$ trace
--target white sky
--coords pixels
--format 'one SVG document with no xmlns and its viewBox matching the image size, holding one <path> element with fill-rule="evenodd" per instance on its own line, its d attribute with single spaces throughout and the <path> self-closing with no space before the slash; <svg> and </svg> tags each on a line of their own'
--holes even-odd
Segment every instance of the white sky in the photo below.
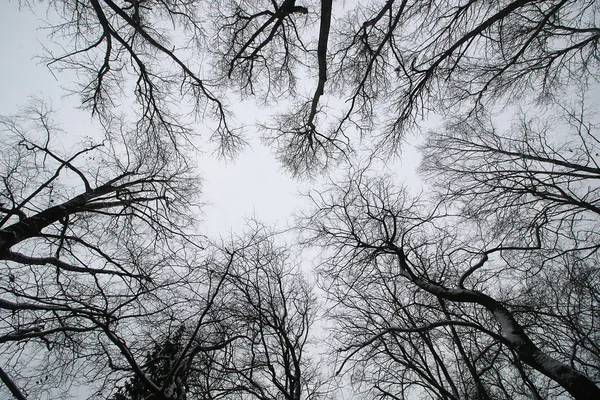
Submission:
<svg viewBox="0 0 600 400">
<path fill-rule="evenodd" d="M 320 181 L 297 181 L 290 178 L 282 169 L 272 155 L 270 150 L 254 140 L 251 148 L 247 148 L 234 162 L 225 162 L 209 157 L 198 160 L 203 181 L 203 194 L 201 200 L 206 205 L 203 209 L 201 232 L 213 237 L 220 235 L 227 236 L 231 231 L 241 233 L 245 218 L 255 217 L 266 224 L 277 224 L 281 229 L 291 222 L 291 214 L 301 209 L 305 203 L 298 193 L 321 185 Z M 41 25 L 46 5 L 42 5 L 37 16 L 26 8 L 19 12 L 18 1 L 0 1 L 0 114 L 14 114 L 19 107 L 25 105 L 31 96 L 43 97 L 50 100 L 62 119 L 63 130 L 75 136 L 85 136 L 87 130 L 94 129 L 89 114 L 75 110 L 80 100 L 75 96 L 65 99 L 62 87 L 71 85 L 72 76 L 65 74 L 52 75 L 50 71 L 34 59 L 34 55 L 41 54 L 46 40 L 44 31 L 35 30 Z M 391 162 L 385 166 L 389 173 L 396 173 L 418 187 L 415 169 L 419 159 L 414 148 L 406 148 L 402 155 L 402 162 Z M 233 108 L 240 121 L 243 115 L 249 115 L 246 135 L 250 138 L 259 134 L 252 132 L 253 117 L 257 110 L 238 109 Z"/>
<path fill-rule="evenodd" d="M 302 199 L 297 195 L 298 184 L 283 173 L 270 151 L 259 143 L 254 143 L 233 162 L 218 161 L 207 153 L 207 158 L 199 161 L 201 174 L 204 182 L 202 200 L 205 204 L 203 219 L 207 233 L 226 235 L 230 230 L 239 231 L 246 217 L 256 216 L 265 223 L 285 224 L 286 217 L 299 208 Z M 0 4 L 0 34 L 3 39 L 0 43 L 2 58 L 0 65 L 0 115 L 13 114 L 33 96 L 40 97 L 50 100 L 54 108 L 58 110 L 63 128 L 68 134 L 86 136 L 85 130 L 94 129 L 88 113 L 76 110 L 79 100 L 76 96 L 65 98 L 61 86 L 70 86 L 72 75 L 57 72 L 56 77 L 43 65 L 38 63 L 34 56 L 42 53 L 45 32 L 37 29 L 42 23 L 45 4 L 35 15 L 25 7 L 21 12 L 16 1 Z"/>
<path fill-rule="evenodd" d="M 302 207 L 304 199 L 297 194 L 320 184 L 316 182 L 292 180 L 282 169 L 269 150 L 255 139 L 247 149 L 233 162 L 218 161 L 207 152 L 206 158 L 198 160 L 203 181 L 203 192 L 201 200 L 206 205 L 203 209 L 203 232 L 213 236 L 220 235 L 227 236 L 230 231 L 239 232 L 244 225 L 245 218 L 254 217 L 267 224 L 276 224 L 283 229 L 290 220 L 290 215 Z M 13 114 L 33 96 L 49 99 L 58 112 L 63 129 L 73 137 L 89 135 L 89 130 L 94 129 L 89 114 L 76 110 L 80 100 L 77 96 L 65 97 L 61 86 L 70 86 L 75 77 L 67 73 L 52 74 L 49 69 L 35 59 L 36 55 L 42 54 L 44 44 L 48 44 L 45 31 L 39 29 L 45 18 L 46 3 L 36 9 L 36 16 L 26 7 L 19 11 L 18 1 L 0 3 L 0 52 L 2 59 L 0 66 L 0 115 Z M 414 178 L 418 158 L 413 149 L 403 153 L 403 166 L 398 163 L 389 164 L 389 168 L 402 171 L 402 175 Z M 236 110 L 232 107 L 237 119 L 243 121 L 244 115 L 252 115 L 247 124 L 246 136 L 250 138 L 259 136 L 252 129 L 253 119 L 258 109 L 248 110 L 245 105 Z"/>
</svg>

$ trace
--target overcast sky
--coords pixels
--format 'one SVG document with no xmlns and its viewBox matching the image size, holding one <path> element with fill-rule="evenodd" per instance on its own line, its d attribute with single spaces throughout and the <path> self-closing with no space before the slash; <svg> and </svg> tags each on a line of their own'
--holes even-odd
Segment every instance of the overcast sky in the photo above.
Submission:
<svg viewBox="0 0 600 400">
<path fill-rule="evenodd" d="M 204 159 L 198 160 L 204 182 L 202 199 L 206 204 L 203 217 L 208 233 L 225 235 L 231 230 L 237 230 L 243 226 L 245 217 L 256 216 L 266 223 L 284 224 L 288 215 L 299 207 L 298 184 L 282 172 L 269 150 L 255 140 L 233 163 L 215 159 L 208 152 Z M 0 48 L 2 59 L 0 66 L 0 114 L 13 114 L 33 96 L 42 97 L 51 101 L 54 108 L 58 110 L 62 126 L 66 132 L 76 137 L 78 132 L 94 129 L 89 114 L 75 109 L 79 100 L 76 96 L 65 98 L 61 85 L 69 85 L 74 77 L 66 73 L 58 73 L 55 78 L 51 72 L 34 57 L 42 52 L 45 32 L 38 29 L 43 23 L 45 6 L 36 11 L 37 16 L 27 9 L 19 10 L 18 2 L 12 1 L 0 3 Z M 245 109 L 236 110 L 238 119 L 251 114 Z M 251 137 L 251 127 L 247 133 Z"/>
<path fill-rule="evenodd" d="M 259 140 L 253 139 L 250 147 L 245 149 L 233 163 L 215 159 L 207 152 L 207 156 L 198 160 L 203 181 L 204 223 L 203 232 L 212 236 L 226 235 L 231 231 L 238 232 L 244 225 L 245 218 L 254 217 L 268 224 L 276 224 L 281 228 L 285 228 L 291 214 L 301 208 L 305 200 L 297 194 L 317 186 L 318 182 L 293 180 L 282 170 L 269 149 L 262 145 Z M 43 53 L 43 45 L 48 43 L 46 31 L 39 29 L 46 17 L 44 4 L 33 12 L 26 8 L 19 11 L 18 1 L 0 3 L 0 52 L 2 59 L 0 66 L 0 114 L 12 114 L 25 104 L 31 96 L 42 97 L 51 101 L 54 108 L 58 110 L 63 129 L 74 138 L 87 135 L 86 131 L 94 129 L 89 113 L 76 110 L 80 100 L 77 96 L 65 97 L 61 86 L 70 86 L 74 79 L 72 75 L 63 72 L 54 74 L 34 56 Z M 262 110 L 240 105 L 233 107 L 237 121 L 243 121 L 247 137 L 256 139 L 257 135 L 252 126 Z M 413 177 L 418 158 L 414 150 L 408 149 L 403 156 L 404 166 L 398 163 L 389 165 L 390 170 L 401 170 L 403 175 Z"/>
</svg>

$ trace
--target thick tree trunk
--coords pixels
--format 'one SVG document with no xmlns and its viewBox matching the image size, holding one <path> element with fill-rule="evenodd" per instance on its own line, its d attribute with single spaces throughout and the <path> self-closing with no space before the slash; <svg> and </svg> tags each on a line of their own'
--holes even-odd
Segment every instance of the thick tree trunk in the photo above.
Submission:
<svg viewBox="0 0 600 400">
<path fill-rule="evenodd" d="M 0 378 L 9 390 L 13 396 L 16 400 L 27 400 L 25 396 L 17 386 L 12 380 L 4 371 L 1 367 L 0 370 Z"/>
<path fill-rule="evenodd" d="M 517 354 L 522 362 L 555 381 L 571 394 L 576 400 L 600 400 L 600 388 L 588 377 L 568 365 L 556 360 L 539 349 L 527 335 L 508 309 L 502 304 L 486 294 L 473 290 L 458 288 L 448 288 L 415 275 L 411 273 L 403 251 L 398 248 L 394 250 L 398 256 L 403 276 L 425 291 L 445 300 L 454 302 L 473 303 L 479 304 L 492 313 L 502 330 L 502 335 L 505 340 L 505 344 L 509 345 Z"/>
<path fill-rule="evenodd" d="M 520 325 L 506 308 L 494 300 L 492 305 L 490 300 L 486 299 L 482 304 L 492 313 L 501 326 L 503 335 L 517 354 L 522 362 L 533 368 L 558 383 L 572 395 L 575 399 L 582 400 L 593 400 L 600 399 L 600 388 L 586 376 L 576 370 L 568 365 L 556 360 L 543 352 L 536 346 L 526 334 Z"/>
<path fill-rule="evenodd" d="M 89 201 L 93 199 L 115 191 L 116 189 L 109 185 L 104 185 L 87 192 L 79 195 L 59 205 L 54 206 L 40 212 L 30 217 L 20 220 L 0 231 L 0 254 L 5 254 L 11 247 L 20 242 L 29 238 L 39 235 L 42 230 L 52 224 L 69 215 L 85 210 L 85 206 Z"/>
<path fill-rule="evenodd" d="M 536 348 L 530 354 L 525 350 L 518 353 L 523 362 L 557 382 L 571 394 L 576 400 L 595 400 L 600 399 L 600 388 L 592 381 L 587 377 L 566 364 L 559 362 Z"/>
</svg>

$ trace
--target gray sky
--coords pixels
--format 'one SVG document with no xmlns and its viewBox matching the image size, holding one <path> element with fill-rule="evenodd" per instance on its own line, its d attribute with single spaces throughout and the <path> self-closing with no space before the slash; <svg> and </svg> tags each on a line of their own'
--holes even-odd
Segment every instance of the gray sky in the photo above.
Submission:
<svg viewBox="0 0 600 400">
<path fill-rule="evenodd" d="M 217 234 L 226 235 L 230 230 L 239 231 L 244 224 L 244 218 L 255 216 L 266 223 L 284 224 L 288 215 L 298 209 L 302 200 L 297 194 L 299 184 L 283 173 L 268 149 L 254 139 L 251 148 L 247 148 L 233 163 L 218 160 L 207 152 L 206 157 L 199 160 L 200 170 L 204 181 L 202 201 L 206 204 L 202 218 L 205 223 L 203 231 L 213 235 Z M 34 57 L 42 52 L 46 32 L 37 28 L 43 23 L 45 5 L 37 10 L 35 16 L 27 7 L 20 11 L 17 1 L 0 4 L 0 33 L 4 39 L 0 43 L 0 52 L 2 59 L 0 66 L 0 114 L 13 114 L 33 96 L 49 100 L 58 112 L 63 129 L 74 137 L 94 129 L 88 113 L 76 110 L 79 99 L 75 96 L 65 97 L 61 86 L 67 86 L 75 79 L 70 73 L 52 73 Z M 255 112 L 242 107 L 235 110 L 237 119 L 243 121 Z M 253 137 L 251 127 L 246 133 L 248 137 Z M 250 118 L 246 125 L 255 123 Z"/>
<path fill-rule="evenodd" d="M 210 235 L 226 235 L 231 231 L 240 231 L 246 218 L 255 217 L 267 224 L 276 224 L 281 228 L 285 227 L 291 214 L 301 208 L 305 201 L 297 194 L 318 186 L 318 182 L 292 180 L 281 168 L 269 149 L 262 145 L 256 138 L 258 134 L 252 125 L 256 122 L 256 118 L 263 110 L 234 104 L 232 108 L 236 119 L 246 127 L 246 135 L 251 141 L 251 147 L 246 148 L 232 163 L 218 160 L 207 151 L 206 156 L 198 160 L 203 182 L 203 194 L 201 199 L 204 204 L 202 219 L 204 223 L 201 231 Z M 49 100 L 58 112 L 63 129 L 73 138 L 87 136 L 94 128 L 88 112 L 76 110 L 80 99 L 76 96 L 65 97 L 61 86 L 71 86 L 75 79 L 72 74 L 64 72 L 54 74 L 35 57 L 43 52 L 43 46 L 48 45 L 47 32 L 39 29 L 47 17 L 45 13 L 46 5 L 37 8 L 35 16 L 26 6 L 20 12 L 18 1 L 1 2 L 0 9 L 0 33 L 4 39 L 0 43 L 0 52 L 2 59 L 0 66 L 0 114 L 13 114 L 33 96 Z M 391 173 L 402 171 L 402 175 L 415 182 L 415 170 L 418 160 L 415 150 L 408 148 L 403 155 L 403 162 L 384 163 Z"/>
<path fill-rule="evenodd" d="M 268 111 L 234 102 L 231 107 L 239 124 L 246 127 L 246 135 L 251 144 L 233 161 L 226 162 L 211 156 L 209 151 L 197 160 L 200 173 L 204 182 L 201 200 L 204 204 L 199 231 L 211 237 L 228 236 L 229 232 L 241 233 L 246 218 L 255 218 L 268 224 L 275 224 L 282 229 L 292 222 L 291 218 L 293 213 L 302 209 L 307 202 L 298 193 L 319 188 L 325 178 L 314 181 L 299 181 L 292 179 L 284 172 L 267 147 L 263 146 L 257 138 L 258 133 L 254 127 L 255 119 Z M 18 1 L 0 2 L 0 53 L 2 57 L 0 64 L 0 114 L 11 114 L 27 103 L 31 96 L 47 99 L 58 112 L 62 127 L 68 135 L 63 139 L 67 145 L 91 133 L 95 128 L 89 112 L 76 110 L 80 100 L 77 96 L 65 97 L 63 86 L 72 86 L 74 75 L 67 73 L 57 73 L 53 75 L 50 70 L 36 60 L 35 56 L 43 52 L 43 47 L 47 42 L 47 32 L 38 29 L 44 19 L 46 4 L 39 7 L 35 16 L 27 7 L 20 12 Z M 402 162 L 395 159 L 376 162 L 377 169 L 385 173 L 397 176 L 399 181 L 404 180 L 418 192 L 419 180 L 416 173 L 419 157 L 414 147 L 406 146 L 402 154 Z M 512 109 L 506 109 L 507 118 L 503 121 L 508 128 Z M 343 167 L 332 171 L 330 177 L 345 173 Z M 198 132 L 209 131 L 198 123 Z M 312 261 L 309 257 L 303 261 L 309 267 Z M 600 92 L 596 92 L 594 99 L 598 98 Z"/>
</svg>

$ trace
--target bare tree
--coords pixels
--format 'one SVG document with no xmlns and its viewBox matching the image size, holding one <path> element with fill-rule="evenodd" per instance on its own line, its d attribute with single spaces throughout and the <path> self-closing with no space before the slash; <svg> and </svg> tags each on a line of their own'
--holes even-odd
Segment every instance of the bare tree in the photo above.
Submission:
<svg viewBox="0 0 600 400">
<path fill-rule="evenodd" d="M 331 161 L 338 159 L 345 154 L 349 144 L 346 138 L 330 130 L 326 132 L 319 124 L 319 115 L 323 114 L 320 102 L 325 92 L 325 85 L 328 79 L 329 41 L 333 11 L 331 0 L 302 2 L 294 0 L 279 1 L 219 1 L 210 23 L 215 33 L 216 47 L 213 51 L 218 74 L 226 85 L 228 80 L 246 94 L 258 96 L 266 102 L 272 102 L 283 96 L 286 100 L 299 96 L 296 87 L 302 73 L 301 66 L 317 72 L 316 87 L 312 95 L 292 102 L 288 110 L 276 115 L 270 124 L 264 123 L 263 128 L 268 132 L 264 139 L 275 147 L 280 161 L 295 176 L 304 176 L 323 171 Z M 318 39 L 306 34 L 306 30 L 312 27 L 318 28 Z"/>
<path fill-rule="evenodd" d="M 511 104 L 520 99 L 543 100 L 561 96 L 572 86 L 584 87 L 596 81 L 599 67 L 597 45 L 600 36 L 596 22 L 598 10 L 593 1 L 504 1 L 492 3 L 465 1 L 430 0 L 400 1 L 389 0 L 346 4 L 346 11 L 333 10 L 330 2 L 321 1 L 321 10 L 309 3 L 284 2 L 280 9 L 240 4 L 225 13 L 227 24 L 215 19 L 223 46 L 218 58 L 229 76 L 235 75 L 242 87 L 254 92 L 252 82 L 264 82 L 263 87 L 270 88 L 284 72 L 291 89 L 295 81 L 294 62 L 302 59 L 302 53 L 317 53 L 316 64 L 309 64 L 309 72 L 319 77 L 314 94 L 305 101 L 299 101 L 274 120 L 271 136 L 283 160 L 296 173 L 301 173 L 312 165 L 321 166 L 324 158 L 332 160 L 344 153 L 353 142 L 355 129 L 366 137 L 378 136 L 376 150 L 387 152 L 397 149 L 405 132 L 421 116 L 432 110 L 445 116 L 465 111 L 467 117 L 474 112 L 496 104 Z M 327 91 L 340 96 L 348 105 L 333 126 L 321 110 L 320 97 Z M 296 21 L 305 11 L 309 17 L 318 15 L 319 35 L 315 50 L 309 39 L 299 34 Z M 340 17 L 335 21 L 330 17 L 337 12 Z"/>
<path fill-rule="evenodd" d="M 304 99 L 292 101 L 291 107 L 274 118 L 267 139 L 275 145 L 283 162 L 294 174 L 303 175 L 345 155 L 356 142 L 356 131 L 368 139 L 378 138 L 373 150 L 387 152 L 397 150 L 404 133 L 423 115 L 432 110 L 445 116 L 466 112 L 466 117 L 489 106 L 511 104 L 520 99 L 542 100 L 560 96 L 572 86 L 584 87 L 597 80 L 599 30 L 596 23 L 598 10 L 593 1 L 537 0 L 488 2 L 443 0 L 379 1 L 346 3 L 344 9 L 334 9 L 331 1 L 301 2 L 287 0 L 282 2 L 219 2 L 217 11 L 209 24 L 216 33 L 216 64 L 219 75 L 229 77 L 250 95 L 261 89 L 266 98 L 281 93 L 297 96 L 294 89 L 299 76 L 317 77 L 314 91 Z M 325 114 L 322 95 L 338 95 L 348 106 L 338 115 L 330 110 Z M 318 28 L 318 37 L 304 33 L 302 28 Z"/>
<path fill-rule="evenodd" d="M 396 151 L 406 130 L 415 123 L 418 117 L 432 110 L 445 116 L 467 111 L 466 116 L 494 104 L 511 104 L 520 98 L 546 99 L 561 95 L 570 87 L 595 83 L 598 72 L 598 45 L 597 8 L 594 1 L 554 0 L 524 0 L 491 2 L 431 0 L 353 2 L 336 9 L 331 1 L 219 1 L 208 4 L 200 1 L 62 1 L 51 3 L 62 19 L 51 26 L 51 37 L 59 41 L 61 52 L 49 50 L 45 59 L 51 67 L 74 70 L 82 78 L 79 90 L 83 104 L 105 119 L 115 114 L 120 88 L 131 89 L 138 107 L 136 119 L 153 142 L 164 136 L 180 144 L 194 131 L 183 115 L 190 105 L 199 117 L 216 116 L 215 137 L 224 153 L 232 153 L 244 142 L 232 126 L 218 87 L 231 85 L 248 95 L 260 95 L 261 102 L 284 102 L 288 109 L 277 113 L 268 127 L 266 137 L 275 147 L 283 163 L 295 175 L 311 174 L 347 155 L 358 138 L 355 131 L 375 142 L 375 151 Z M 345 100 L 347 107 L 339 115 L 327 109 L 326 94 Z M 307 94 L 297 93 L 297 83 L 308 79 L 313 83 Z"/>
<path fill-rule="evenodd" d="M 316 299 L 309 284 L 292 260 L 288 249 L 277 245 L 275 233 L 261 225 L 256 225 L 237 247 L 236 260 L 229 279 L 231 294 L 237 299 L 232 305 L 232 312 L 242 330 L 244 339 L 235 347 L 231 365 L 226 367 L 232 374 L 232 382 L 236 382 L 235 389 L 246 393 L 255 398 L 262 399 L 280 398 L 290 400 L 323 398 L 321 373 L 313 359 L 316 355 L 310 347 L 317 310 Z"/>
<path fill-rule="evenodd" d="M 506 135 L 490 128 L 481 119 L 477 126 L 462 121 L 432 135 L 424 145 L 425 155 L 424 168 L 438 192 L 438 199 L 412 198 L 407 190 L 395 188 L 390 179 L 372 177 L 364 172 L 354 174 L 346 183 L 334 185 L 314 197 L 315 212 L 309 216 L 310 242 L 323 246 L 326 253 L 321 270 L 325 287 L 337 306 L 332 313 L 338 324 L 342 365 L 365 370 L 354 377 L 383 398 L 402 398 L 420 394 L 441 398 L 551 398 L 565 391 L 579 399 L 592 399 L 600 394 L 597 345 L 598 327 L 597 212 L 596 163 L 597 129 L 591 117 L 566 109 L 566 123 L 561 125 L 555 120 L 544 129 L 524 118 Z M 559 136 L 547 127 L 559 129 Z"/>
<path fill-rule="evenodd" d="M 442 198 L 461 213 L 486 222 L 494 231 L 505 232 L 510 227 L 512 237 L 523 235 L 535 225 L 542 225 L 540 250 L 535 259 L 526 261 L 506 254 L 504 260 L 514 269 L 523 271 L 512 276 L 521 280 L 520 297 L 529 299 L 519 306 L 523 315 L 534 312 L 526 318 L 536 337 L 589 376 L 598 378 L 598 349 L 596 345 L 598 331 L 597 314 L 592 311 L 597 308 L 598 293 L 594 287 L 599 277 L 596 263 L 598 248 L 598 187 L 594 183 L 598 176 L 598 123 L 596 114 L 585 106 L 585 95 L 578 102 L 555 104 L 546 114 L 532 118 L 522 113 L 509 130 L 503 131 L 495 126 L 491 118 L 449 124 L 446 129 L 431 134 L 425 145 L 423 169 L 440 190 Z"/>
<path fill-rule="evenodd" d="M 290 265 L 288 250 L 275 244 L 275 234 L 262 225 L 255 225 L 246 235 L 226 242 L 212 249 L 202 268 L 219 283 L 210 297 L 211 308 L 205 306 L 200 310 L 207 310 L 198 318 L 191 317 L 186 323 L 173 330 L 156 343 L 154 350 L 145 357 L 144 373 L 156 386 L 164 387 L 169 377 L 179 377 L 172 393 L 163 393 L 164 398 L 180 399 L 187 398 L 214 399 L 225 398 L 264 399 L 281 398 L 293 400 L 322 398 L 324 394 L 321 387 L 323 383 L 320 373 L 313 361 L 309 344 L 313 333 L 311 329 L 316 313 L 316 300 L 309 286 L 297 269 Z M 138 373 L 133 372 L 133 379 L 125 383 L 113 399 L 141 399 L 154 394 Z M 196 300 L 187 305 L 193 310 Z"/>
<path fill-rule="evenodd" d="M 78 377 L 84 379 L 119 364 L 111 355 L 126 359 L 130 357 L 120 337 L 139 321 L 172 307 L 171 298 L 158 295 L 177 283 L 172 277 L 177 251 L 191 242 L 188 229 L 193 220 L 193 199 L 198 190 L 197 181 L 189 167 L 169 157 L 166 146 L 160 153 L 129 138 L 126 147 L 115 141 L 84 144 L 69 154 L 62 151 L 57 137 L 60 131 L 49 110 L 40 104 L 18 117 L 2 117 L 3 152 L 0 221 L 0 256 L 3 264 L 0 291 L 1 328 L 0 339 L 4 368 L 25 394 L 37 388 L 68 387 Z"/>
<path fill-rule="evenodd" d="M 48 46 L 44 59 L 53 70 L 73 70 L 81 81 L 75 91 L 104 128 L 104 141 L 85 143 L 69 154 L 58 149 L 57 128 L 43 107 L 29 112 L 29 117 L 1 118 L 3 132 L 0 198 L 0 258 L 4 265 L 0 279 L 0 378 L 14 397 L 68 385 L 75 375 L 98 383 L 98 396 L 117 385 L 135 384 L 143 395 L 162 399 L 240 397 L 301 399 L 321 397 L 320 378 L 307 352 L 316 302 L 308 285 L 265 227 L 228 243 L 208 247 L 193 234 L 194 214 L 189 208 L 199 187 L 188 152 L 196 120 L 210 115 L 221 154 L 233 154 L 244 142 L 232 125 L 222 93 L 232 87 L 267 104 L 283 103 L 270 122 L 261 125 L 285 167 L 296 176 L 310 176 L 349 154 L 357 139 L 376 152 L 397 151 L 404 133 L 430 110 L 447 117 L 448 125 L 427 140 L 423 170 L 437 194 L 415 199 L 386 180 L 360 172 L 314 196 L 315 209 L 306 222 L 310 242 L 323 247 L 322 283 L 335 306 L 342 370 L 351 365 L 355 382 L 384 399 L 423 395 L 442 398 L 543 398 L 567 392 L 577 398 L 600 398 L 598 331 L 598 141 L 595 124 L 584 108 L 575 111 L 562 105 L 567 123 L 533 121 L 525 117 L 507 134 L 497 132 L 487 109 L 531 99 L 551 104 L 572 86 L 582 90 L 597 82 L 599 33 L 597 2 L 566 0 L 462 1 L 432 0 L 385 0 L 350 4 L 344 17 L 331 0 L 282 1 L 63 0 L 47 3 L 58 15 L 48 34 L 61 50 Z M 341 115 L 327 112 L 327 94 L 347 101 Z M 136 114 L 121 120 L 122 106 L 132 103 Z M 307 95 L 297 88 L 306 79 L 314 79 Z"/>
<path fill-rule="evenodd" d="M 227 310 L 229 305 L 220 301 L 224 296 L 225 287 L 224 282 L 229 273 L 219 274 L 215 273 L 213 260 L 198 263 L 201 254 L 194 254 L 193 263 L 183 272 L 179 285 L 173 285 L 163 295 L 170 299 L 177 299 L 176 305 L 173 300 L 162 314 L 156 313 L 145 321 L 143 334 L 151 340 L 141 339 L 139 333 L 127 342 L 123 341 L 123 347 L 135 357 L 135 362 L 129 360 L 121 365 L 119 378 L 112 387 L 106 387 L 107 391 L 112 392 L 111 399 L 161 399 L 212 398 L 215 385 L 220 390 L 227 381 L 213 365 L 218 360 L 221 364 L 226 362 L 242 337 L 235 328 L 235 321 L 228 316 Z M 156 317 L 162 315 L 162 320 Z"/>
<path fill-rule="evenodd" d="M 596 81 L 599 66 L 597 44 L 600 39 L 595 21 L 598 10 L 593 1 L 503 1 L 491 3 L 468 1 L 389 1 L 361 3 L 347 17 L 340 30 L 331 74 L 351 95 L 350 107 L 342 119 L 341 125 L 352 120 L 353 115 L 365 115 L 368 123 L 374 115 L 383 116 L 389 125 L 382 137 L 384 150 L 398 143 L 406 127 L 414 123 L 416 117 L 432 110 L 448 116 L 462 110 L 471 111 L 499 102 L 504 105 L 528 96 L 539 99 L 559 96 L 570 86 L 586 85 Z M 379 108 L 382 102 L 393 110 L 390 116 L 389 108 Z M 385 116 L 378 113 L 385 109 Z"/>
<path fill-rule="evenodd" d="M 153 2 L 144 0 L 118 1 L 107 0 L 69 1 L 50 2 L 49 7 L 55 22 L 48 26 L 50 40 L 56 42 L 59 46 L 47 46 L 43 59 L 52 70 L 71 70 L 81 79 L 73 93 L 80 95 L 82 104 L 103 121 L 109 121 L 121 112 L 123 88 L 135 105 L 132 122 L 137 124 L 138 130 L 146 135 L 146 140 L 158 147 L 164 139 L 181 146 L 187 144 L 194 131 L 191 127 L 193 122 L 184 117 L 191 109 L 198 117 L 207 115 L 214 120 L 212 138 L 220 145 L 219 149 L 223 154 L 232 155 L 244 141 L 230 125 L 230 115 L 223 103 L 214 92 L 215 88 L 199 74 L 199 65 L 193 61 L 193 52 L 200 48 L 204 39 L 203 14 L 203 3 L 195 1 L 165 1 Z M 176 38 L 182 34 L 186 36 L 182 44 Z M 185 106 L 173 106 L 181 104 L 183 99 Z"/>
</svg>

